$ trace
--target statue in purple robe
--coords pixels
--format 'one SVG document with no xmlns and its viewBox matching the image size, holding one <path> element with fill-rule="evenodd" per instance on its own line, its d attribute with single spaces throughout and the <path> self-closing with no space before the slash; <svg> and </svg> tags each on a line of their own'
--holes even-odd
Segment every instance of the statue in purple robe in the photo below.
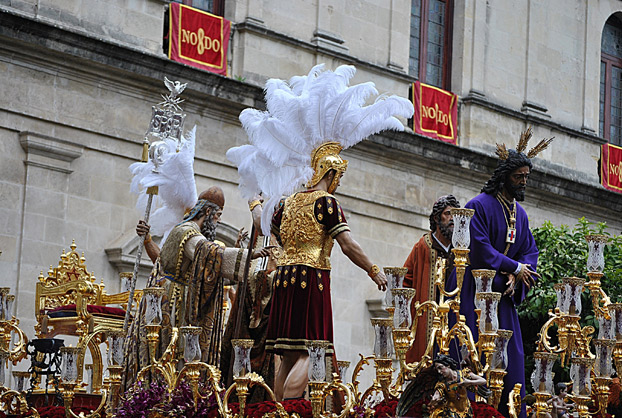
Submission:
<svg viewBox="0 0 622 418">
<path fill-rule="evenodd" d="M 525 397 L 525 380 L 524 357 L 522 336 L 516 307 L 524 300 L 529 289 L 540 276 L 535 271 L 539 253 L 529 226 L 527 214 L 518 202 L 524 200 L 527 181 L 532 167 L 531 159 L 549 144 L 551 140 L 543 140 L 526 154 L 523 152 L 532 133 L 529 129 L 522 134 L 516 150 L 507 150 L 504 145 L 498 145 L 499 164 L 491 177 L 484 186 L 481 194 L 470 200 L 464 207 L 476 210 L 470 224 L 471 243 L 470 248 L 470 266 L 466 272 L 462 289 L 460 313 L 466 317 L 467 323 L 477 341 L 478 335 L 477 316 L 474 311 L 475 284 L 471 269 L 491 269 L 497 272 L 493 282 L 493 291 L 503 293 L 498 306 L 499 329 L 506 329 L 514 332 L 508 346 L 508 365 L 499 411 L 509 417 L 507 405 L 508 395 L 516 383 L 522 383 L 521 396 Z M 523 404 L 520 418 L 525 418 L 525 408 Z M 451 289 L 455 287 L 455 281 L 447 287 Z"/>
</svg>

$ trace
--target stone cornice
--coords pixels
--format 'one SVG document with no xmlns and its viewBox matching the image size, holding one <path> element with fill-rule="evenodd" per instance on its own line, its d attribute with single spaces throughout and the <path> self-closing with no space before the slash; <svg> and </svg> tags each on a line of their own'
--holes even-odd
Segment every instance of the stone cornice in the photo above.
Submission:
<svg viewBox="0 0 622 418">
<path fill-rule="evenodd" d="M 608 142 L 594 134 L 580 130 L 575 129 L 553 121 L 547 117 L 543 117 L 533 113 L 512 109 L 500 104 L 492 102 L 485 97 L 478 94 L 470 94 L 460 99 L 460 103 L 464 105 L 476 105 L 490 110 L 499 113 L 506 115 L 514 119 L 522 120 L 526 122 L 546 126 L 552 129 L 566 134 L 572 137 L 575 137 L 599 144 L 604 144 Z"/>
<path fill-rule="evenodd" d="M 479 151 L 460 147 L 431 139 L 420 135 L 406 132 L 384 132 L 358 144 L 355 148 L 364 153 L 381 155 L 398 162 L 412 164 L 412 160 L 428 159 L 428 164 L 440 170 L 450 170 L 455 177 L 467 178 L 477 175 L 483 176 L 487 179 L 494 170 L 497 164 L 497 158 Z M 538 168 L 536 163 L 529 181 L 529 188 L 545 195 L 552 195 L 600 208 L 600 212 L 620 213 L 622 209 L 622 195 L 605 189 L 600 185 L 575 181 L 582 176 L 573 170 L 567 169 L 560 172 L 553 171 L 556 167 L 546 167 L 546 171 Z"/>
<path fill-rule="evenodd" d="M 44 54 L 62 54 L 64 59 L 86 60 L 93 64 L 110 68 L 127 73 L 128 80 L 138 80 L 149 83 L 159 90 L 165 75 L 175 74 L 176 78 L 190 84 L 192 88 L 183 93 L 189 101 L 200 95 L 203 101 L 207 95 L 213 102 L 224 101 L 230 107 L 239 106 L 240 110 L 249 106 L 264 108 L 262 89 L 224 76 L 207 72 L 170 60 L 164 55 L 157 55 L 106 40 L 92 37 L 60 27 L 44 21 L 35 19 L 0 8 L 0 38 L 7 38 L 13 42 L 19 41 L 35 46 Z"/>
</svg>

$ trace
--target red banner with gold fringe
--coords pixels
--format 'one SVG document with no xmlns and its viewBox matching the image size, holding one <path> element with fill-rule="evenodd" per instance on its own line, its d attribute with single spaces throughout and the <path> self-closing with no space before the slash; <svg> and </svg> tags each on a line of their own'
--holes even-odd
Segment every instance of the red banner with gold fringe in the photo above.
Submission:
<svg viewBox="0 0 622 418">
<path fill-rule="evenodd" d="M 418 82 L 414 82 L 412 89 L 412 100 L 415 108 L 414 121 L 414 129 L 417 133 L 446 142 L 453 144 L 457 144 L 457 108 L 458 96 L 452 93 L 433 86 Z"/>
<path fill-rule="evenodd" d="M 622 147 L 609 144 L 603 144 L 601 151 L 601 183 L 606 189 L 622 193 Z"/>
<path fill-rule="evenodd" d="M 230 34 L 231 22 L 223 18 L 182 4 L 171 2 L 169 12 L 169 58 L 175 61 L 223 75 L 227 75 L 227 51 Z"/>
</svg>

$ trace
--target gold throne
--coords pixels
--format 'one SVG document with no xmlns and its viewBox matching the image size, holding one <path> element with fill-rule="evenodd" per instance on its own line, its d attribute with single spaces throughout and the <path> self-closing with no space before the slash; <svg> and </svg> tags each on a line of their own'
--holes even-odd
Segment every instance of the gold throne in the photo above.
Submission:
<svg viewBox="0 0 622 418">
<path fill-rule="evenodd" d="M 93 393 L 99 393 L 103 382 L 103 357 L 99 345 L 105 341 L 107 332 L 122 330 L 126 310 L 108 305 L 119 305 L 127 303 L 128 292 L 110 295 L 105 292 L 103 283 L 96 284 L 94 274 L 87 271 L 85 258 L 76 252 L 75 239 L 68 254 L 63 251 L 57 268 L 50 267 L 46 278 L 41 271 L 36 288 L 35 313 L 37 320 L 35 327 L 37 338 L 52 338 L 58 335 L 78 336 L 77 347 L 81 348 L 78 360 L 78 381 L 82 382 L 86 347 L 90 351 L 93 363 Z M 142 291 L 137 290 L 134 298 L 136 305 L 140 300 Z"/>
</svg>

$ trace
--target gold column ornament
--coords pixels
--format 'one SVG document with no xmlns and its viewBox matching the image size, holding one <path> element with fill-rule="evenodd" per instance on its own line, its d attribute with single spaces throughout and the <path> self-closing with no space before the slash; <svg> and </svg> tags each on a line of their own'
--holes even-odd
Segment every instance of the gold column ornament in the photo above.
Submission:
<svg viewBox="0 0 622 418">
<path fill-rule="evenodd" d="M 153 365 L 157 362 L 156 358 L 160 332 L 162 326 L 158 324 L 150 324 L 146 325 L 147 333 L 147 338 L 149 349 L 149 355 L 150 361 Z"/>
<path fill-rule="evenodd" d="M 507 405 L 510 418 L 518 418 L 522 408 L 522 401 L 521 392 L 522 384 L 516 383 L 509 395 Z"/>
<path fill-rule="evenodd" d="M 455 300 L 457 304 L 460 304 L 460 299 L 462 286 L 466 269 L 469 251 L 469 249 L 452 248 L 452 252 L 454 255 L 454 262 L 456 270 L 456 275 L 457 285 L 455 291 L 451 292 L 455 294 Z M 452 294 L 447 296 L 453 296 Z"/>
<path fill-rule="evenodd" d="M 607 411 L 608 401 L 612 377 L 595 377 L 594 382 L 594 386 L 593 390 L 596 396 L 597 400 L 598 411 L 604 415 Z"/>
<path fill-rule="evenodd" d="M 552 395 L 546 392 L 536 392 L 533 394 L 536 399 L 534 406 L 536 413 L 535 418 L 545 418 L 549 417 L 552 410 L 552 406 L 548 402 L 549 399 L 551 399 Z"/>
<path fill-rule="evenodd" d="M 38 411 L 34 408 L 29 406 L 26 399 L 23 394 L 17 391 L 8 389 L 9 388 L 0 385 L 0 409 L 5 413 L 11 416 L 15 415 L 16 416 L 29 413 L 31 418 L 40 418 Z"/>
<path fill-rule="evenodd" d="M 488 403 L 497 410 L 500 402 L 504 384 L 504 378 L 507 374 L 506 370 L 492 369 L 488 371 L 488 384 L 491 390 L 492 394 L 490 398 Z"/>
</svg>

